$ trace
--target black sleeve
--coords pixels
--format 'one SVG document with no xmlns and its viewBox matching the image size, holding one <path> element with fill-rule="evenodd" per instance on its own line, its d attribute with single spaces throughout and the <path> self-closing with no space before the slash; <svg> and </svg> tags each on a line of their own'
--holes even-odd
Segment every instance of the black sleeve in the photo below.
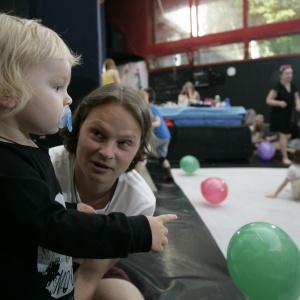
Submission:
<svg viewBox="0 0 300 300">
<path fill-rule="evenodd" d="M 73 209 L 77 210 L 77 203 L 75 203 L 65 202 L 67 210 L 68 209 Z"/>
<path fill-rule="evenodd" d="M 272 83 L 271 85 L 271 89 L 277 91 L 278 93 L 280 86 L 280 85 L 277 81 L 276 83 Z"/>
<path fill-rule="evenodd" d="M 297 86 L 293 84 L 292 85 L 293 93 L 296 94 L 294 93 L 299 92 Z"/>
<path fill-rule="evenodd" d="M 121 213 L 113 213 L 107 216 L 100 214 L 93 215 L 80 212 L 73 209 L 67 209 L 61 204 L 51 198 L 48 185 L 44 181 L 36 179 L 23 177 L 5 178 L 7 177 L 0 177 L 1 200 L 1 208 L 3 212 L 1 220 L 2 230 L 2 235 L 1 239 L 5 244 L 10 242 L 18 244 L 20 242 L 36 244 L 53 251 L 70 256 L 86 258 L 113 258 L 126 257 L 129 253 L 138 252 L 147 252 L 151 249 L 152 239 L 150 226 L 146 216 L 141 216 L 127 217 Z M 57 197 L 62 195 L 58 193 Z"/>
</svg>

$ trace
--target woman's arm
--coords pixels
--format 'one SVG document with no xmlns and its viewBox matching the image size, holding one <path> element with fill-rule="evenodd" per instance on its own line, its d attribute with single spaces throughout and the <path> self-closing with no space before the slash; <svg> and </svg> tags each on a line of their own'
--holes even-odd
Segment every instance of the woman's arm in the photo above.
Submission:
<svg viewBox="0 0 300 300">
<path fill-rule="evenodd" d="M 117 69 L 112 69 L 114 70 L 110 70 L 112 78 L 115 84 L 116 83 L 120 84 L 122 83 L 121 79 L 119 75 L 119 73 Z"/>
<path fill-rule="evenodd" d="M 195 96 L 196 94 L 196 100 L 200 100 L 201 98 L 201 96 L 199 92 L 197 90 Z"/>
<path fill-rule="evenodd" d="M 116 69 L 111 70 L 111 74 L 114 82 L 119 84 L 123 84 L 123 86 L 126 82 L 127 77 L 129 70 L 129 66 L 126 64 L 123 68 L 122 79 L 119 74 L 119 71 Z"/>
<path fill-rule="evenodd" d="M 271 106 L 279 106 L 277 107 L 285 108 L 287 105 L 286 101 L 278 100 L 274 99 L 277 97 L 277 91 L 272 89 L 271 89 L 268 94 L 266 99 L 266 103 Z"/>
<path fill-rule="evenodd" d="M 158 116 L 154 116 L 152 119 L 152 128 L 155 128 L 160 126 L 161 124 L 161 120 Z"/>
<path fill-rule="evenodd" d="M 297 90 L 295 93 L 295 102 L 296 110 L 299 111 L 300 111 L 300 98 L 299 93 Z"/>
<path fill-rule="evenodd" d="M 129 70 L 129 66 L 127 63 L 123 68 L 123 72 L 121 82 L 124 86 L 125 85 L 127 78 L 127 77 Z"/>
<path fill-rule="evenodd" d="M 114 266 L 118 261 L 120 259 L 85 259 L 80 265 L 76 271 L 74 277 L 75 299 L 88 300 L 92 299 L 99 282 L 110 268 Z"/>
</svg>

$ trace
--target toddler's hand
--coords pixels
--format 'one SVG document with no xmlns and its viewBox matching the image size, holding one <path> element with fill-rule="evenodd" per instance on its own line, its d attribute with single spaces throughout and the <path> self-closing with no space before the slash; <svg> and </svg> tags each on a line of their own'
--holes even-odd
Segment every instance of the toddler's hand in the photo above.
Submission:
<svg viewBox="0 0 300 300">
<path fill-rule="evenodd" d="M 152 233 L 152 244 L 151 251 L 156 252 L 158 253 L 163 251 L 163 247 L 167 245 L 168 241 L 167 237 L 168 231 L 168 229 L 163 225 L 166 223 L 177 219 L 177 215 L 173 214 L 164 214 L 166 215 L 162 215 L 154 217 L 147 216 L 148 220 L 149 221 Z"/>
</svg>

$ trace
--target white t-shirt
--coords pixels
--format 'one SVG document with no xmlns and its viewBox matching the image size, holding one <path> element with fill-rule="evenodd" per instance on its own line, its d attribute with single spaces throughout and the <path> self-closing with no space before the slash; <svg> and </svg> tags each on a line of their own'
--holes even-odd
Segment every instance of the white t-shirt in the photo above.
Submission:
<svg viewBox="0 0 300 300">
<path fill-rule="evenodd" d="M 292 182 L 300 178 L 300 165 L 298 164 L 292 164 L 288 167 L 287 172 L 287 173 L 286 177 Z"/>
<path fill-rule="evenodd" d="M 117 186 L 113 197 L 106 207 L 100 210 L 97 210 L 98 213 L 108 214 L 112 212 L 122 212 L 129 216 L 140 215 L 140 214 L 147 215 L 153 215 L 156 204 L 156 198 L 148 184 L 136 170 L 132 170 L 132 171 L 122 174 L 119 178 Z M 58 146 L 49 149 L 49 154 L 62 190 L 66 202 L 76 203 L 81 201 L 74 182 L 74 168 L 75 156 L 68 153 L 64 146 Z"/>
</svg>

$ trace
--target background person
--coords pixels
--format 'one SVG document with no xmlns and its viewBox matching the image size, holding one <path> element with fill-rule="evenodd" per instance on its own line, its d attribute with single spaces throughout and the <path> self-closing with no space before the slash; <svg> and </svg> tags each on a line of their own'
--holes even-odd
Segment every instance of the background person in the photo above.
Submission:
<svg viewBox="0 0 300 300">
<path fill-rule="evenodd" d="M 193 83 L 189 81 L 184 84 L 180 93 L 178 97 L 179 102 L 180 100 L 183 101 L 183 99 L 192 100 L 200 100 L 200 94 L 195 88 Z"/>
<path fill-rule="evenodd" d="M 300 100 L 299 93 L 296 86 L 292 82 L 293 74 L 293 70 L 291 65 L 282 65 L 279 70 L 280 74 L 280 81 L 272 87 L 268 94 L 266 99 L 266 103 L 271 106 L 270 129 L 273 132 L 279 132 L 279 139 L 280 149 L 282 157 L 282 162 L 288 166 L 291 162 L 288 156 L 287 145 L 289 140 L 291 137 L 293 121 L 292 119 L 293 115 L 292 114 L 295 106 L 297 111 L 300 111 Z"/>
<path fill-rule="evenodd" d="M 152 116 L 152 125 L 155 138 L 154 137 L 155 150 L 158 157 L 158 167 L 162 167 L 165 173 L 163 179 L 168 182 L 173 182 L 173 178 L 171 170 L 171 166 L 169 160 L 167 159 L 168 151 L 169 144 L 171 139 L 171 135 L 169 130 L 162 116 L 155 105 L 154 105 L 156 97 L 155 91 L 150 87 L 143 90 L 148 94 L 148 100 Z"/>
<path fill-rule="evenodd" d="M 278 135 L 276 134 L 271 134 L 267 132 L 264 120 L 265 120 L 263 115 L 261 114 L 257 114 L 254 118 L 254 119 L 253 123 L 248 127 L 250 127 L 252 143 L 255 149 L 256 148 L 257 148 L 261 142 L 266 141 L 267 141 L 271 142 L 276 150 L 279 150 L 280 148 L 278 140 Z"/>
<path fill-rule="evenodd" d="M 268 195 L 265 197 L 271 198 L 275 198 L 279 195 L 286 185 L 290 182 L 291 184 L 293 196 L 294 200 L 299 201 L 300 201 L 300 149 L 296 149 L 298 150 L 295 150 L 293 159 L 292 164 L 288 167 L 286 177 L 276 190 L 274 194 Z"/>
<path fill-rule="evenodd" d="M 65 145 L 51 148 L 49 152 L 58 179 L 67 202 L 76 203 L 84 203 L 91 206 L 100 214 L 108 214 L 112 212 L 124 212 L 128 217 L 141 214 L 153 215 L 155 209 L 156 201 L 154 194 L 143 178 L 134 170 L 135 164 L 152 154 L 152 130 L 150 114 L 148 104 L 141 100 L 140 91 L 117 84 L 111 84 L 96 89 L 83 99 L 76 110 L 73 117 L 73 132 L 63 129 L 61 133 Z M 142 299 L 142 296 L 132 284 L 119 279 L 129 280 L 122 270 L 113 266 L 117 263 L 117 259 L 105 260 L 85 260 L 75 273 L 75 298 L 82 299 L 91 297 L 95 293 L 92 299 L 121 299 L 125 300 Z"/>
<path fill-rule="evenodd" d="M 129 70 L 129 66 L 127 63 L 123 68 L 122 76 L 121 77 L 117 68 L 114 60 L 110 58 L 108 58 L 104 61 L 103 65 L 102 82 L 102 86 L 112 83 L 117 83 L 125 85 L 127 77 Z"/>
</svg>

